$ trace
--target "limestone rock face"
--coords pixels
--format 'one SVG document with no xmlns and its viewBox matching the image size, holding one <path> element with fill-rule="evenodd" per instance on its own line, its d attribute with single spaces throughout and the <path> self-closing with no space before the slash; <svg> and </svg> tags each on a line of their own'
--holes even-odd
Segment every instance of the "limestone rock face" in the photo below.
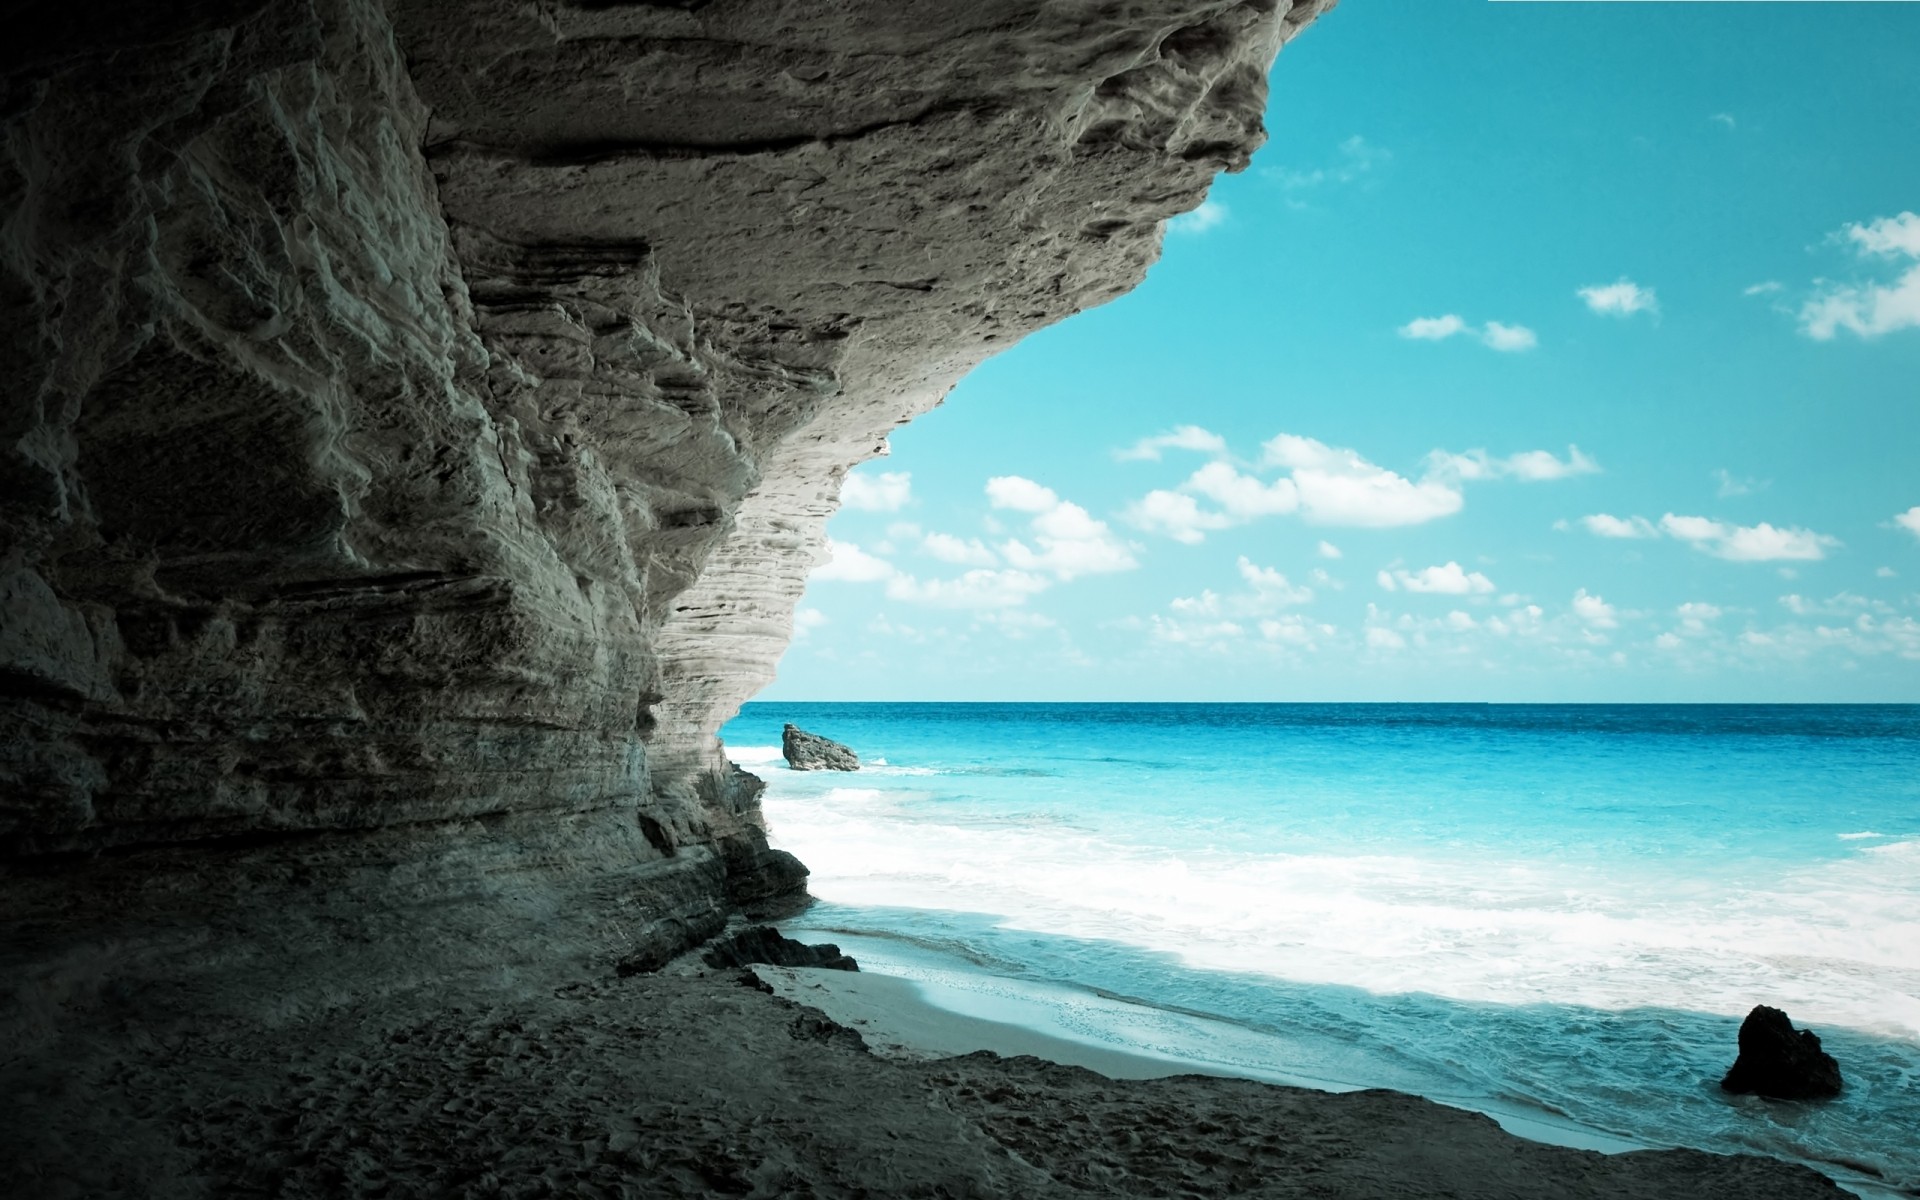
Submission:
<svg viewBox="0 0 1920 1200">
<path fill-rule="evenodd" d="M 789 723 L 784 726 L 782 737 L 783 756 L 790 769 L 802 771 L 821 770 L 856 771 L 860 768 L 857 754 L 845 745 L 800 729 Z"/>
<path fill-rule="evenodd" d="M 571 933 L 609 958 L 708 935 L 741 906 L 773 913 L 803 898 L 804 869 L 765 844 L 754 781 L 728 765 L 713 733 L 771 674 L 845 473 L 979 361 L 1027 332 L 1128 290 L 1155 257 L 1163 219 L 1198 204 L 1215 172 L 1241 168 L 1261 139 L 1268 62 L 1329 0 L 1042 0 L 496 4 L 490 0 L 227 0 L 186 6 L 32 4 L 7 44 L 0 112 L 0 340 L 8 367 L 0 430 L 0 852 L 33 945 L 58 946 L 97 917 L 58 899 L 86 892 L 114 914 L 248 897 L 262 878 L 298 879 L 313 899 L 353 887 L 368 912 L 437 911 L 463 872 L 483 872 L 499 904 L 603 903 L 624 916 Z"/>
</svg>

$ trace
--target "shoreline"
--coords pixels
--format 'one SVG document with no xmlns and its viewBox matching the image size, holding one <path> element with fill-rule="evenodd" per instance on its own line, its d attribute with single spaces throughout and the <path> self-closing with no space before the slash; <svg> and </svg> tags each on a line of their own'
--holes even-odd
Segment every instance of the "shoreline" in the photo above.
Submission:
<svg viewBox="0 0 1920 1200">
<path fill-rule="evenodd" d="M 1354 1092 L 1389 1092 L 1492 1120 L 1504 1133 L 1537 1145 L 1609 1156 L 1667 1152 L 1700 1153 L 1682 1143 L 1640 1140 L 1511 1107 L 1312 1074 L 1118 1042 L 1112 1038 L 1113 1025 L 1085 1019 L 1088 1006 L 1122 1021 L 1129 1012 L 1190 1023 L 1205 1035 L 1194 1046 L 1237 1032 L 1229 1023 L 1196 1014 L 1170 1014 L 1122 999 L 1050 984 L 1014 980 L 951 958 L 937 971 L 910 968 L 903 973 L 884 955 L 872 957 L 877 940 L 851 931 L 806 926 L 803 919 L 788 927 L 802 939 L 834 939 L 863 964 L 858 972 L 758 965 L 747 969 L 779 998 L 807 1007 L 860 1034 L 870 1052 L 881 1059 L 922 1065 L 984 1052 L 1006 1059 L 1026 1057 L 1091 1071 L 1115 1081 L 1169 1080 L 1181 1077 L 1249 1081 L 1334 1096 Z M 1898 1200 L 1907 1194 L 1832 1163 L 1816 1168 L 1844 1192 L 1870 1200 Z M 1061 1017 L 1067 1003 L 1078 1009 L 1079 1020 Z"/>
<path fill-rule="evenodd" d="M 1190 1075 L 1254 1081 L 1336 1094 L 1369 1089 L 1364 1085 L 1273 1070 L 1260 1071 L 1201 1059 L 1115 1046 L 1073 1033 L 1055 1021 L 1019 1021 L 1013 1005 L 998 1004 L 999 1017 L 968 1012 L 962 989 L 862 968 L 859 972 L 757 965 L 749 969 L 779 997 L 814 1009 L 834 1022 L 858 1031 L 876 1056 L 911 1062 L 924 1062 L 986 1051 L 1008 1058 L 1026 1056 L 1091 1070 L 1114 1080 L 1145 1080 Z M 1542 1144 L 1609 1154 L 1674 1148 L 1507 1111 L 1425 1097 L 1438 1104 L 1488 1116 L 1509 1133 Z"/>
</svg>

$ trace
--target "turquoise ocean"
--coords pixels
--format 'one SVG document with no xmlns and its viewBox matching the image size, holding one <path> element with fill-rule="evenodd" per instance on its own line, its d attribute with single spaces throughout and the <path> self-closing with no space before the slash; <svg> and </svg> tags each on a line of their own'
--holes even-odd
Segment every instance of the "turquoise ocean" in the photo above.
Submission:
<svg viewBox="0 0 1920 1200">
<path fill-rule="evenodd" d="M 1670 1146 L 1767 1153 L 1811 1163 L 1864 1194 L 1920 1194 L 1920 706 L 1655 706 L 991 704 L 826 704 L 754 702 L 721 732 L 732 759 L 769 782 L 764 804 L 773 841 L 808 863 L 818 904 L 787 931 L 841 944 L 870 968 L 917 979 L 935 1003 L 1111 1047 L 1277 1081 L 1335 1089 L 1388 1086 L 1491 1114 L 1518 1133 L 1587 1147 Z M 1820 1034 L 1848 1080 L 1843 1096 L 1825 1104 L 1778 1104 L 1719 1092 L 1740 1019 L 1757 1002 L 1775 1005 Z M 865 764 L 856 774 L 788 771 L 778 748 L 787 721 L 855 747 Z"/>
</svg>

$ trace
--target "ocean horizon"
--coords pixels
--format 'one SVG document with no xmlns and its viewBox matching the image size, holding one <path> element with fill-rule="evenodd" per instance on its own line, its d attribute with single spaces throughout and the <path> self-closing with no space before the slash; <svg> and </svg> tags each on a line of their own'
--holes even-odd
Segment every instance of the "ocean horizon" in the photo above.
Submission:
<svg viewBox="0 0 1920 1200">
<path fill-rule="evenodd" d="M 869 967 L 914 979 L 948 1007 L 1209 1069 L 1328 1089 L 1390 1087 L 1488 1113 L 1529 1136 L 1610 1150 L 1646 1145 L 1771 1154 L 1811 1164 L 1863 1192 L 1920 1188 L 1920 934 L 1920 705 L 1751 704 L 752 702 L 721 733 L 731 758 L 764 778 L 770 838 L 809 864 L 817 905 L 790 928 L 841 944 Z M 1847 1075 L 1846 1092 L 1826 1104 L 1779 1104 L 1720 1092 L 1741 1016 L 1764 1002 L 1818 1032 Z M 848 744 L 863 756 L 859 773 L 787 771 L 778 748 L 784 722 Z"/>
</svg>

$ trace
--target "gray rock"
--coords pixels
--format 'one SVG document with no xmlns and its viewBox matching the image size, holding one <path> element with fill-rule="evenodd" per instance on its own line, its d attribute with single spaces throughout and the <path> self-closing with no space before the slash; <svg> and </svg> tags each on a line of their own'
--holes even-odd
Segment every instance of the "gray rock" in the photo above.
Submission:
<svg viewBox="0 0 1920 1200">
<path fill-rule="evenodd" d="M 1756 1006 L 1743 1021 L 1738 1034 L 1738 1057 L 1721 1082 L 1722 1089 L 1734 1093 L 1749 1093 L 1775 1099 L 1808 1099 L 1829 1098 L 1839 1094 L 1844 1084 L 1837 1061 L 1824 1051 L 1817 1035 L 1809 1030 L 1795 1030 L 1785 1011 L 1767 1006 Z"/>
<path fill-rule="evenodd" d="M 711 968 L 741 967 L 754 964 L 796 967 L 815 967 L 857 972 L 857 962 L 833 944 L 808 944 L 786 937 L 770 926 L 751 926 L 718 940 L 703 953 L 703 961 Z"/>
<path fill-rule="evenodd" d="M 856 771 L 860 768 L 857 754 L 847 746 L 821 736 L 804 731 L 789 722 L 783 727 L 782 742 L 783 756 L 791 769 L 798 771 L 825 770 Z"/>
<path fill-rule="evenodd" d="M 1328 3 L 1147 0 L 1123 5 L 732 0 L 723 3 L 503 5 L 491 0 L 241 0 L 185 5 L 41 5 L 12 31 L 0 96 L 0 356 L 0 900 L 16 942 L 7 972 L 35 978 L 110 944 L 160 993 L 192 997 L 207 1022 L 306 978 L 337 1001 L 398 988 L 448 995 L 565 962 L 592 968 L 683 953 L 744 912 L 770 918 L 806 903 L 804 867 L 766 844 L 756 779 L 727 765 L 714 733 L 772 674 L 845 475 L 981 360 L 1034 330 L 1129 290 L 1157 255 L 1162 225 L 1260 146 L 1269 62 Z"/>
</svg>

